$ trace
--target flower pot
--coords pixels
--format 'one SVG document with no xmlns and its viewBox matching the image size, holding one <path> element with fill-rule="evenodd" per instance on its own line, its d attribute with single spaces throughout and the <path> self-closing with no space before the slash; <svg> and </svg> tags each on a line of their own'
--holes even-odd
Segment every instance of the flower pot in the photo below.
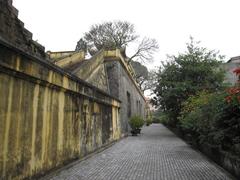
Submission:
<svg viewBox="0 0 240 180">
<path fill-rule="evenodd" d="M 137 133 L 138 135 L 136 128 L 135 130 L 131 130 L 132 137 L 133 136 L 137 136 Z"/>
<path fill-rule="evenodd" d="M 141 133 L 141 129 L 139 128 L 137 129 L 136 130 L 137 134 L 140 134 Z"/>
</svg>

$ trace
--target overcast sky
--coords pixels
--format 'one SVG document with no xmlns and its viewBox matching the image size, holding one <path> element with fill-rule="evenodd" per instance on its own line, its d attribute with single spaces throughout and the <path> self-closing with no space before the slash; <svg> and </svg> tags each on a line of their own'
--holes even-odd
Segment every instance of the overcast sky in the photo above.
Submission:
<svg viewBox="0 0 240 180">
<path fill-rule="evenodd" d="M 83 35 L 84 32 L 88 31 L 92 24 L 115 20 L 125 20 L 134 24 L 136 28 L 136 32 L 142 36 L 154 38 L 158 41 L 160 47 L 159 51 L 155 56 L 155 62 L 147 66 L 152 67 L 160 64 L 160 61 L 166 60 L 166 54 L 172 55 L 185 50 L 185 45 L 189 40 L 189 35 L 193 36 L 196 40 L 200 40 L 202 45 L 207 48 L 219 50 L 221 54 L 226 55 L 226 60 L 231 57 L 240 55 L 240 0 L 123 0 L 119 1 L 109 0 L 14 0 L 13 4 L 19 11 L 19 18 L 25 23 L 25 27 L 34 34 L 33 38 L 46 47 L 46 50 L 56 51 L 69 50 L 74 50 L 77 42 Z"/>
</svg>

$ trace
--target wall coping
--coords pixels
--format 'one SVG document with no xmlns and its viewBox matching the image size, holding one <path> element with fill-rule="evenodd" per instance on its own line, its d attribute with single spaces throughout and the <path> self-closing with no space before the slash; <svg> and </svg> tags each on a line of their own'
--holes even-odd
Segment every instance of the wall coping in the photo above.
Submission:
<svg viewBox="0 0 240 180">
<path fill-rule="evenodd" d="M 42 59 L 37 56 L 34 56 L 17 47 L 1 38 L 1 35 L 0 37 L 0 45 L 12 50 L 17 53 L 23 56 L 28 58 L 29 60 L 37 63 L 47 67 L 51 70 L 52 70 L 70 79 L 71 80 L 81 84 L 89 88 L 93 89 L 93 91 L 99 92 L 99 93 L 120 103 L 122 102 L 117 98 L 107 93 L 100 89 L 85 81 L 70 73 L 64 70 L 51 62 L 47 60 Z"/>
</svg>

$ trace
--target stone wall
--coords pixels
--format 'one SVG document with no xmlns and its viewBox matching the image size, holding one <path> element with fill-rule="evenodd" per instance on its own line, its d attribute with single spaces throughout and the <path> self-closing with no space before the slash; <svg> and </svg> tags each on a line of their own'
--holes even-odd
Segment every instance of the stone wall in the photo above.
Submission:
<svg viewBox="0 0 240 180">
<path fill-rule="evenodd" d="M 232 155 L 228 152 L 221 150 L 217 147 L 215 147 L 209 144 L 206 143 L 198 147 L 201 151 L 217 163 L 222 166 L 222 167 L 230 172 L 238 179 L 240 179 L 240 159 L 236 156 Z"/>
<path fill-rule="evenodd" d="M 118 89 L 119 94 L 112 96 L 108 94 L 109 88 L 104 56 L 119 53 L 119 51 L 108 52 L 100 51 L 86 63 L 83 59 L 84 54 L 68 52 L 55 53 L 52 62 L 48 61 L 53 53 L 46 54 L 43 46 L 32 40 L 32 33 L 25 29 L 23 23 L 18 18 L 18 12 L 12 5 L 11 0 L 0 0 L 0 93 L 1 97 L 0 106 L 0 179 L 25 179 L 34 178 L 50 170 L 61 166 L 68 162 L 82 157 L 122 137 L 122 128 L 126 134 L 128 132 L 127 101 L 127 92 L 131 103 L 131 115 L 138 114 L 144 115 L 144 98 L 137 86 L 131 75 L 133 73 L 129 67 L 121 63 L 121 59 L 115 61 L 118 74 L 115 75 L 118 79 L 116 86 L 112 83 L 112 87 Z M 77 65 L 81 64 L 82 68 L 76 69 L 76 73 L 70 71 L 68 72 L 62 68 L 55 65 L 53 62 L 72 68 L 73 62 Z M 63 62 L 60 60 L 63 56 L 67 61 Z M 120 109 L 121 102 L 119 98 L 124 102 Z"/>
<path fill-rule="evenodd" d="M 109 91 L 108 87 L 107 76 L 105 71 L 104 60 L 104 53 L 106 53 L 102 50 L 97 53 L 92 57 L 89 59 L 85 59 L 85 52 L 83 51 L 79 51 L 74 53 L 55 62 L 55 64 L 62 68 L 70 73 L 71 73 L 93 85 L 106 92 L 107 94 Z"/>
<path fill-rule="evenodd" d="M 127 134 L 130 130 L 129 124 L 128 122 L 131 116 L 136 115 L 141 115 L 145 120 L 148 110 L 146 109 L 147 105 L 143 93 L 140 89 L 134 78 L 135 73 L 132 67 L 126 63 L 126 58 L 123 51 L 119 49 L 113 50 L 102 50 L 97 53 L 89 59 L 84 60 L 76 55 L 81 54 L 81 51 L 75 53 L 76 59 L 70 60 L 69 56 L 56 62 L 57 65 L 69 72 L 84 80 L 117 98 L 121 101 L 120 115 L 121 126 L 124 133 Z"/>
<path fill-rule="evenodd" d="M 35 41 L 32 40 L 32 33 L 28 31 L 28 30 L 24 28 L 24 23 L 20 20 L 18 18 L 18 10 L 12 6 L 12 1 L 10 0 L 0 0 L 0 39 L 9 42 L 15 46 L 35 56 L 41 57 L 45 58 L 46 56 L 44 47 Z"/>
<path fill-rule="evenodd" d="M 134 83 L 123 64 L 118 60 L 109 60 L 105 62 L 106 67 L 108 76 L 109 87 L 110 93 L 112 96 L 116 97 L 121 100 L 121 107 L 120 111 L 121 119 L 121 125 L 123 133 L 127 133 L 131 130 L 128 122 L 131 116 L 135 115 L 139 115 L 143 117 L 145 119 L 146 114 L 145 113 L 146 102 L 143 95 Z M 129 93 L 130 99 L 130 107 L 129 104 L 128 95 Z"/>
<path fill-rule="evenodd" d="M 119 118 L 119 112 L 120 102 L 106 93 L 70 74 L 65 72 L 60 68 L 49 62 L 32 56 L 11 45 L 0 40 L 0 93 L 1 97 L 0 106 L 0 179 L 22 179 L 36 176 L 57 167 L 61 166 L 65 163 L 75 159 L 80 158 L 93 151 L 120 138 L 121 134 Z"/>
</svg>

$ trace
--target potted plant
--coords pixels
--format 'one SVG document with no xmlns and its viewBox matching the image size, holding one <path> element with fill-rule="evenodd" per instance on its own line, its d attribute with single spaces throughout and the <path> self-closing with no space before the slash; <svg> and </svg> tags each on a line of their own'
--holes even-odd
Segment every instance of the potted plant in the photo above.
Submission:
<svg viewBox="0 0 240 180">
<path fill-rule="evenodd" d="M 130 119 L 129 123 L 132 129 L 131 132 L 133 136 L 137 136 L 135 135 L 140 134 L 141 130 L 141 128 L 144 124 L 144 121 L 140 116 L 134 115 L 136 116 L 132 116 Z"/>
<path fill-rule="evenodd" d="M 146 122 L 146 126 L 150 126 L 148 125 L 152 124 L 152 120 L 149 116 L 149 118 L 147 118 Z"/>
</svg>

